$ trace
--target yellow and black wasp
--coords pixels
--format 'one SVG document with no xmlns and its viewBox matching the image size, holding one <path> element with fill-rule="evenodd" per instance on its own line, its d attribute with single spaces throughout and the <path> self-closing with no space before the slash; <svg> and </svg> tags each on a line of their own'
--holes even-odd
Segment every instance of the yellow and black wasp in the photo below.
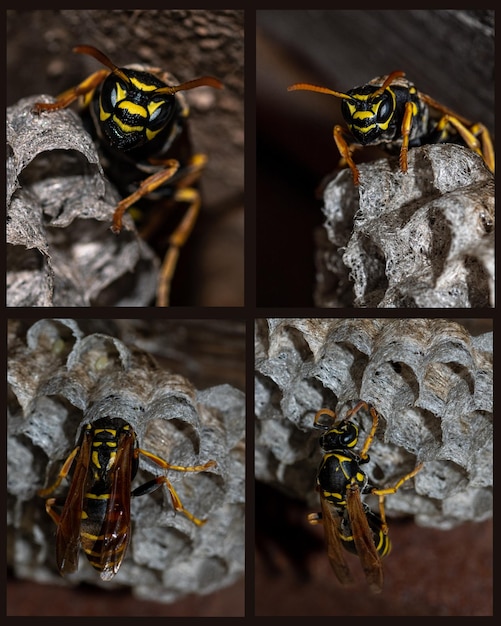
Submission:
<svg viewBox="0 0 501 626">
<path fill-rule="evenodd" d="M 310 524 L 323 524 L 329 561 L 338 580 L 345 586 L 354 582 L 343 552 L 343 548 L 357 555 L 360 559 L 369 587 L 373 593 L 381 592 L 383 585 L 383 573 L 381 559 L 389 553 L 391 548 L 384 507 L 384 498 L 398 490 L 404 482 L 415 476 L 422 469 L 422 463 L 398 481 L 395 486 L 381 489 L 372 487 L 368 484 L 368 478 L 361 466 L 369 461 L 368 451 L 376 433 L 379 419 L 377 412 L 364 401 L 360 401 L 342 420 L 338 420 L 335 412 L 325 408 L 318 411 L 314 420 L 314 426 L 325 431 L 319 441 L 323 456 L 317 475 L 317 489 L 320 495 L 321 512 L 308 515 Z M 350 418 L 362 408 L 369 409 L 373 421 L 371 430 L 359 454 L 354 451 L 359 439 L 359 428 Z M 372 494 L 379 497 L 379 514 L 374 513 L 361 499 L 361 494 Z"/>
<path fill-rule="evenodd" d="M 363 86 L 354 88 L 344 93 L 323 87 L 305 83 L 297 83 L 288 87 L 288 91 L 305 90 L 332 95 L 342 99 L 341 112 L 356 143 L 348 144 L 345 138 L 346 131 L 341 125 L 335 125 L 333 131 L 334 140 L 341 155 L 352 171 L 354 184 L 359 185 L 359 174 L 358 169 L 352 157 L 353 150 L 358 146 L 379 145 L 390 153 L 400 152 L 399 162 L 401 171 L 407 172 L 407 157 L 409 148 L 427 144 L 446 143 L 461 143 L 480 155 L 489 169 L 494 172 L 494 150 L 489 132 L 483 124 L 469 121 L 420 91 L 407 79 L 403 71 L 394 71 L 388 75 L 375 78 Z"/>
<path fill-rule="evenodd" d="M 214 77 L 206 76 L 179 84 L 169 73 L 158 68 L 132 65 L 119 68 L 104 54 L 93 46 L 83 45 L 74 48 L 74 52 L 90 55 L 108 68 L 96 71 L 78 85 L 64 92 L 53 103 L 39 102 L 35 104 L 34 112 L 53 111 L 65 108 L 79 98 L 85 125 L 98 145 L 103 166 L 108 176 L 124 197 L 115 208 L 111 229 L 116 233 L 121 232 L 124 213 L 145 197 L 150 201 L 162 200 L 162 204 L 182 205 L 186 207 L 182 218 L 165 243 L 163 233 L 158 234 L 158 214 L 143 230 L 148 238 L 161 240 L 163 259 L 157 293 L 157 305 L 168 306 L 170 290 L 180 251 L 192 232 L 200 209 L 200 195 L 195 185 L 208 159 L 202 154 L 193 154 L 188 135 L 187 122 L 189 108 L 182 92 L 203 86 L 221 89 L 223 84 Z"/>
<path fill-rule="evenodd" d="M 118 571 L 125 555 L 131 534 L 131 521 L 130 508 L 131 498 L 147 494 L 163 485 L 167 487 L 175 510 L 182 513 L 198 527 L 206 522 L 185 509 L 171 482 L 162 474 L 131 490 L 131 483 L 137 473 L 140 455 L 147 457 L 162 469 L 186 472 L 202 472 L 216 466 L 215 461 L 209 461 L 202 465 L 190 466 L 173 465 L 152 453 L 139 447 L 133 428 L 123 418 L 101 418 L 84 426 L 79 443 L 68 456 L 53 484 L 39 491 L 39 495 L 45 498 L 52 493 L 72 470 L 71 484 L 65 498 L 47 498 L 46 511 L 57 525 L 56 540 L 56 560 L 59 571 L 63 575 L 77 571 L 80 547 L 83 549 L 90 563 L 100 574 L 101 580 L 110 581 Z M 59 514 L 53 507 L 63 507 Z"/>
</svg>

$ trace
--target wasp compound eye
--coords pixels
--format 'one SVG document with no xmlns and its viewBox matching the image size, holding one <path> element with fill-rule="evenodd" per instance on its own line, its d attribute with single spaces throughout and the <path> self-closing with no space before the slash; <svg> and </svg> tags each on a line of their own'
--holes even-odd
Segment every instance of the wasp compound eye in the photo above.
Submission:
<svg viewBox="0 0 501 626">
<path fill-rule="evenodd" d="M 377 120 L 378 124 L 382 124 L 388 122 L 393 115 L 394 111 L 392 98 L 385 94 L 384 93 L 377 104 Z"/>
</svg>

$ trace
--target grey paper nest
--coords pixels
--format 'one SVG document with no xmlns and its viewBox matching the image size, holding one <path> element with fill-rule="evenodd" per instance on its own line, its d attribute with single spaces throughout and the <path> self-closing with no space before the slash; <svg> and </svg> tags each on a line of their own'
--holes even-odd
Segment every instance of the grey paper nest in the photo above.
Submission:
<svg viewBox="0 0 501 626">
<path fill-rule="evenodd" d="M 382 417 L 370 453 L 371 462 L 366 466 L 370 481 L 376 487 L 391 486 L 420 462 L 425 465 L 414 481 L 386 499 L 388 515 L 413 515 L 420 525 L 450 528 L 466 520 L 481 521 L 492 516 L 493 377 L 491 332 L 474 338 L 460 324 L 445 320 L 408 319 L 402 320 L 365 319 L 272 319 L 256 321 L 256 477 L 308 502 L 313 508 L 318 507 L 318 496 L 315 492 L 315 478 L 321 455 L 318 443 L 319 433 L 312 428 L 315 414 L 321 407 L 335 410 L 340 418 L 361 399 L 372 404 Z M 369 416 L 361 410 L 355 418 L 361 422 L 361 442 L 372 424 Z"/>
<path fill-rule="evenodd" d="M 89 134 L 84 130 L 81 119 L 69 109 L 49 114 L 35 114 L 32 107 L 36 101 L 52 101 L 45 96 L 34 96 L 22 100 L 7 110 L 7 305 L 12 306 L 94 306 L 98 305 L 135 306 L 149 305 L 154 301 L 158 261 L 150 248 L 139 238 L 132 220 L 126 215 L 124 230 L 117 236 L 110 229 L 112 215 L 119 197 L 104 176 L 95 147 Z"/>
<path fill-rule="evenodd" d="M 471 150 L 451 144 L 422 146 L 409 151 L 409 170 L 405 175 L 399 170 L 398 159 L 384 159 L 360 166 L 360 187 L 354 187 L 350 170 L 343 171 L 325 188 L 324 198 L 325 230 L 318 234 L 316 306 L 327 307 L 353 306 L 358 307 L 457 308 L 494 307 L 494 176 L 486 167 L 482 159 Z"/>
<path fill-rule="evenodd" d="M 50 484 L 73 447 L 82 424 L 103 417 L 122 417 L 134 427 L 141 447 L 179 465 L 193 465 L 215 460 L 218 466 L 202 473 L 167 472 L 186 509 L 208 522 L 199 528 L 181 514 L 176 514 L 165 489 L 132 500 L 132 537 L 128 552 L 120 570 L 111 583 L 101 583 L 98 574 L 81 554 L 78 572 L 67 577 L 72 582 L 86 581 L 107 586 L 116 584 L 130 586 L 138 597 L 170 602 L 190 593 L 206 594 L 229 585 L 242 575 L 244 566 L 244 398 L 242 393 L 228 384 L 197 391 L 186 378 L 161 369 L 148 353 L 129 347 L 114 337 L 101 334 L 84 335 L 76 322 L 69 320 L 41 320 L 30 327 L 25 338 L 12 331 L 9 339 L 8 398 L 8 563 L 19 577 L 52 582 L 62 581 L 55 564 L 55 525 L 45 512 L 44 501 L 37 494 L 37 490 Z M 140 469 L 134 487 L 163 471 L 140 456 Z M 69 485 L 65 480 L 56 493 L 64 496 Z"/>
</svg>

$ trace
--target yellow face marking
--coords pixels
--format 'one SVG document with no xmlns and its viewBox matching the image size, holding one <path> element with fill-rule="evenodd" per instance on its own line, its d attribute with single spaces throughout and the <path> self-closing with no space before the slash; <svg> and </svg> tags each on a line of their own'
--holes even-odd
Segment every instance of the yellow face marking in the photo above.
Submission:
<svg viewBox="0 0 501 626">
<path fill-rule="evenodd" d="M 155 136 L 163 130 L 163 128 L 159 128 L 159 129 L 155 131 L 149 130 L 151 129 L 146 128 L 146 136 L 148 140 L 152 140 Z"/>
<path fill-rule="evenodd" d="M 131 126 L 122 122 L 122 121 L 115 117 L 114 120 L 115 124 L 119 127 L 126 133 L 142 132 L 145 128 L 142 126 Z"/>
<path fill-rule="evenodd" d="M 122 88 L 121 84 L 118 82 L 115 83 L 116 87 L 115 89 L 116 91 L 116 101 L 119 102 L 125 99 L 127 95 L 127 91 L 126 90 Z"/>
<path fill-rule="evenodd" d="M 156 102 L 150 102 L 147 107 L 148 113 L 149 113 L 151 117 L 155 112 L 158 109 L 163 106 L 164 102 L 160 101 Z"/>
<path fill-rule="evenodd" d="M 130 77 L 130 82 L 138 88 L 139 90 L 144 91 L 155 91 L 158 87 L 158 86 L 142 82 L 136 77 Z"/>
<path fill-rule="evenodd" d="M 147 117 L 147 111 L 144 107 L 127 100 L 126 100 L 119 103 L 119 108 L 128 111 L 132 115 L 136 115 L 145 118 Z"/>
</svg>

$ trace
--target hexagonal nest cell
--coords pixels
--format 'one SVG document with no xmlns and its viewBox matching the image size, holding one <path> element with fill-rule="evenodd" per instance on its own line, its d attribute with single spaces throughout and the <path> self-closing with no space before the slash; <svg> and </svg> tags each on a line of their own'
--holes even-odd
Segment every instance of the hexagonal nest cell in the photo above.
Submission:
<svg viewBox="0 0 501 626">
<path fill-rule="evenodd" d="M 471 150 L 453 144 L 423 145 L 409 151 L 408 172 L 401 173 L 397 159 L 384 159 L 359 165 L 360 187 L 354 187 L 350 170 L 341 171 L 324 189 L 324 227 L 317 236 L 315 304 L 322 307 L 444 308 L 494 307 L 494 176 L 486 167 L 481 157 Z"/>
<path fill-rule="evenodd" d="M 492 332 L 474 337 L 458 322 L 440 319 L 257 319 L 255 336 L 256 366 L 255 388 L 256 424 L 255 466 L 257 478 L 307 502 L 310 507 L 318 507 L 318 495 L 315 491 L 316 474 L 321 458 L 318 433 L 313 426 L 314 415 L 321 408 L 332 409 L 341 419 L 360 399 L 372 405 L 381 417 L 375 438 L 369 451 L 370 461 L 364 468 L 372 485 L 378 488 L 392 486 L 420 462 L 425 465 L 414 479 L 385 500 L 388 515 L 411 515 L 421 525 L 449 529 L 467 520 L 480 521 L 492 516 L 493 452 L 493 371 Z M 373 423 L 367 411 L 361 410 L 353 418 L 360 426 L 360 442 L 366 438 Z"/>
<path fill-rule="evenodd" d="M 208 522 L 199 527 L 181 513 L 176 513 L 166 489 L 132 499 L 132 520 L 131 543 L 122 566 L 112 582 L 102 583 L 82 552 L 78 571 L 65 578 L 73 582 L 129 586 L 138 597 L 170 602 L 190 593 L 206 594 L 229 585 L 244 573 L 244 458 L 245 406 L 243 393 L 227 383 L 198 390 L 184 377 L 161 368 L 149 353 L 103 333 L 84 334 L 76 321 L 62 319 L 37 321 L 23 334 L 16 323 L 11 321 L 8 346 L 8 444 L 7 527 L 8 563 L 18 577 L 45 582 L 62 581 L 56 566 L 54 524 L 45 511 L 44 501 L 36 492 L 52 484 L 63 463 L 73 448 L 83 425 L 102 417 L 120 417 L 129 423 L 137 434 L 139 446 L 175 465 L 190 466 L 213 460 L 218 464 L 205 471 L 194 473 L 167 470 L 167 476 L 188 511 Z M 133 488 L 165 472 L 140 454 L 138 475 L 133 482 Z M 63 497 L 69 489 L 65 479 L 54 495 Z"/>
</svg>

